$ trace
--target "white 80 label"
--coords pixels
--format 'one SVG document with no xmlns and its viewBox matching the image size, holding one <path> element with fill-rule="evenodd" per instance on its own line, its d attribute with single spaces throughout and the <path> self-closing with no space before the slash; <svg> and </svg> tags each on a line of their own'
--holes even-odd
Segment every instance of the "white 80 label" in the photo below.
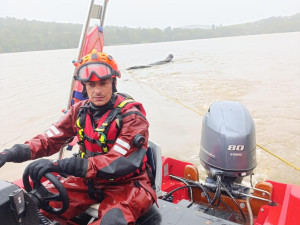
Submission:
<svg viewBox="0 0 300 225">
<path fill-rule="evenodd" d="M 243 151 L 244 149 L 244 145 L 229 145 L 228 148 L 229 151 Z"/>
</svg>

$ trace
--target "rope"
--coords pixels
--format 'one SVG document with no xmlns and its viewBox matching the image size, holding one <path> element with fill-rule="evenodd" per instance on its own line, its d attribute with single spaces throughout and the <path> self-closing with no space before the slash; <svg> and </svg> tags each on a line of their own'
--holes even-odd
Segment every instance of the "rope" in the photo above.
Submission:
<svg viewBox="0 0 300 225">
<path fill-rule="evenodd" d="M 188 109 L 198 114 L 203 117 L 204 115 L 202 114 L 198 111 L 184 104 L 178 100 L 174 98 L 173 98 L 161 91 L 155 88 L 151 85 L 146 83 L 139 80 L 133 76 L 131 76 L 136 82 L 149 87 L 163 96 L 169 99 L 170 99 L 176 103 L 183 106 Z M 258 144 L 256 144 L 256 146 L 263 150 L 272 155 L 283 162 L 300 172 L 300 168 L 299 168 L 295 166 L 291 163 L 282 158 L 271 151 Z"/>
<path fill-rule="evenodd" d="M 258 146 L 258 147 L 272 155 L 283 162 L 297 170 L 300 171 L 300 168 L 299 168 L 295 166 L 291 163 L 282 158 L 269 150 L 258 144 L 255 145 Z"/>
<path fill-rule="evenodd" d="M 145 83 L 139 80 L 133 76 L 131 76 L 136 82 L 149 87 L 163 96 L 165 96 L 165 97 L 170 99 L 176 103 L 185 107 L 186 108 L 187 108 L 203 117 L 204 115 L 202 114 L 198 111 L 184 104 L 178 100 L 174 98 L 173 98 L 161 91 L 153 87 L 152 85 L 148 84 Z"/>
</svg>

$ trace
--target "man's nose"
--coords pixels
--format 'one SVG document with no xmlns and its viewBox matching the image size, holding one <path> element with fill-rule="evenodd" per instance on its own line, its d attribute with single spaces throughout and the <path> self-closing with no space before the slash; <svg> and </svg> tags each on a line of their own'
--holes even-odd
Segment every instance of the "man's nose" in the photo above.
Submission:
<svg viewBox="0 0 300 225">
<path fill-rule="evenodd" d="M 95 92 L 98 93 L 102 93 L 102 87 L 100 85 L 96 85 L 95 88 Z"/>
</svg>

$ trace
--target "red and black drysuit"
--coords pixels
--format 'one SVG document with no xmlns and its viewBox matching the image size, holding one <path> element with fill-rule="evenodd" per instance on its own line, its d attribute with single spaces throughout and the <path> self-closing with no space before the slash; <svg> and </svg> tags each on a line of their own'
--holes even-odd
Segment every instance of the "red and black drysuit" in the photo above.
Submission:
<svg viewBox="0 0 300 225">
<path fill-rule="evenodd" d="M 66 218 L 69 219 L 77 215 L 102 198 L 98 213 L 99 219 L 91 224 L 134 224 L 139 217 L 149 210 L 156 198 L 155 193 L 151 186 L 151 182 L 146 171 L 146 155 L 148 135 L 148 123 L 145 117 L 145 112 L 143 106 L 139 102 L 130 101 L 125 104 L 123 95 L 114 93 L 112 99 L 112 107 L 102 114 L 100 118 L 95 117 L 90 109 L 92 103 L 87 100 L 78 103 L 71 107 L 69 111 L 62 119 L 52 126 L 43 134 L 38 135 L 25 143 L 31 148 L 31 159 L 34 159 L 54 154 L 69 143 L 75 135 L 79 133 L 80 142 L 82 146 L 81 151 L 84 152 L 88 162 L 86 178 L 75 177 L 71 176 L 61 181 L 67 190 L 70 200 L 70 208 L 62 215 Z M 97 141 L 102 133 L 94 131 L 103 128 L 103 124 L 110 113 L 119 106 L 119 113 L 108 126 L 109 128 L 106 133 L 107 145 L 103 145 L 100 141 Z M 137 147 L 133 144 L 134 140 L 138 136 L 143 136 L 145 140 L 141 147 Z M 97 200 L 90 197 L 91 193 L 95 196 Z"/>
</svg>

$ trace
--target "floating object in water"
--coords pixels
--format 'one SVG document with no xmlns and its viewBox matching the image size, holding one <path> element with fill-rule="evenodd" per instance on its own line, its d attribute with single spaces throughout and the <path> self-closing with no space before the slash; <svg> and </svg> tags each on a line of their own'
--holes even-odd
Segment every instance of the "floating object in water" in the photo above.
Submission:
<svg viewBox="0 0 300 225">
<path fill-rule="evenodd" d="M 165 64 L 169 62 L 174 58 L 173 54 L 169 54 L 164 60 L 155 62 L 147 65 L 135 66 L 127 68 L 127 70 L 140 69 L 152 67 L 152 66 Z"/>
</svg>

